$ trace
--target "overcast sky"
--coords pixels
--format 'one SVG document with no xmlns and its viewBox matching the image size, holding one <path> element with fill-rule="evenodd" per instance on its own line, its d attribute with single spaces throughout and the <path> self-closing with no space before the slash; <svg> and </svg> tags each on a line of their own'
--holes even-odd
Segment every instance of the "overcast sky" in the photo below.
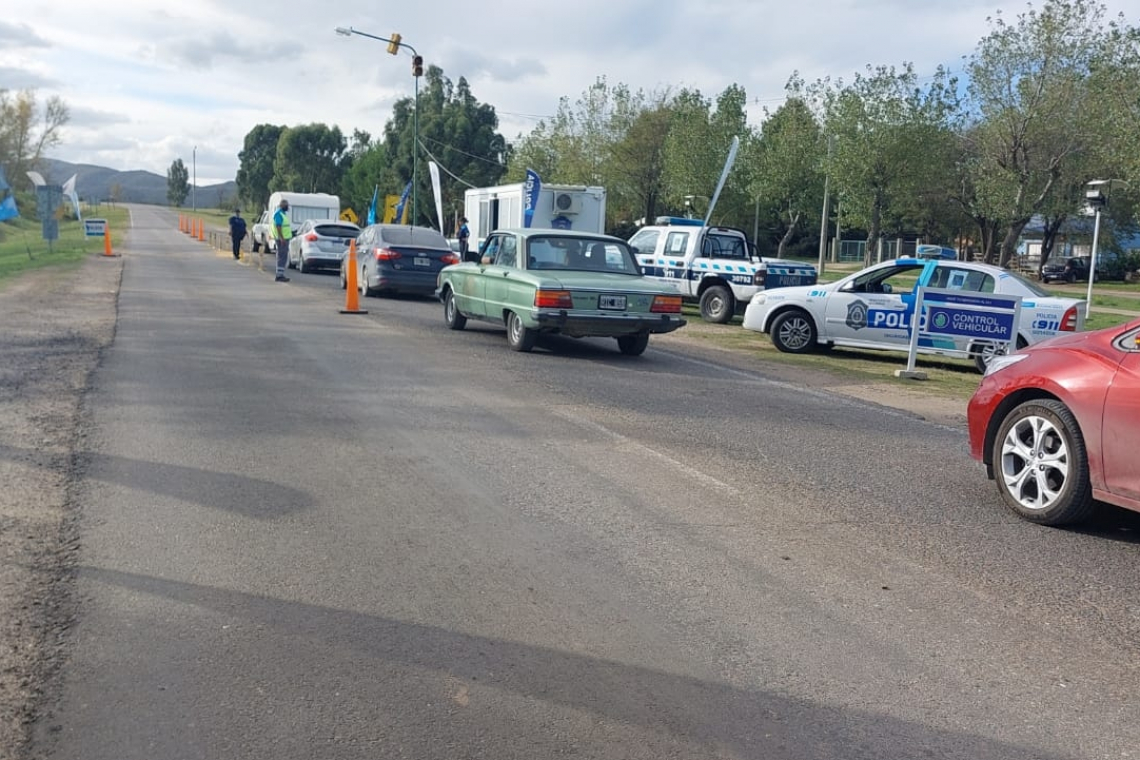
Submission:
<svg viewBox="0 0 1140 760">
<path fill-rule="evenodd" d="M 280 0 L 273 2 L 194 0 L 160 3 L 143 0 L 14 0 L 0 21 L 0 89 L 37 88 L 40 99 L 59 94 L 71 108 L 71 120 L 53 157 L 125 170 L 144 169 L 164 175 L 176 157 L 194 168 L 200 185 L 234 179 L 244 136 L 257 124 L 335 123 L 348 137 L 356 127 L 379 136 L 396 100 L 414 93 L 408 52 L 392 58 L 382 43 L 359 36 L 340 37 L 333 30 L 341 25 L 386 38 L 395 32 L 453 81 L 465 76 L 476 99 L 496 107 L 502 134 L 510 141 L 556 111 L 560 96 L 575 99 L 599 77 L 646 91 L 686 85 L 712 98 L 734 82 L 747 90 L 753 124 L 782 102 L 785 82 L 795 70 L 808 82 L 827 76 L 847 80 L 866 65 L 913 63 L 922 76 L 942 65 L 956 72 L 989 28 L 985 19 L 1001 9 L 1009 19 L 1026 8 L 1025 0 L 807 0 L 799 3 L 769 0 L 579 0 L 516 3 L 437 0 L 380 3 L 373 0 Z M 1140 0 L 1107 0 L 1111 15 L 1124 11 L 1130 24 L 1140 24 Z"/>
</svg>

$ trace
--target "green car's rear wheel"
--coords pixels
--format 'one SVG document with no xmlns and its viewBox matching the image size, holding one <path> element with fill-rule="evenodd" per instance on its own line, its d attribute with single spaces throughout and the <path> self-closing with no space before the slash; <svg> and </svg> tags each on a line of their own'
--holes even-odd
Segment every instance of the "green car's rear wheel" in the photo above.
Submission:
<svg viewBox="0 0 1140 760">
<path fill-rule="evenodd" d="M 537 339 L 537 331 L 524 326 L 520 317 L 514 312 L 509 312 L 506 319 L 508 344 L 513 351 L 528 352 L 532 350 Z"/>
</svg>

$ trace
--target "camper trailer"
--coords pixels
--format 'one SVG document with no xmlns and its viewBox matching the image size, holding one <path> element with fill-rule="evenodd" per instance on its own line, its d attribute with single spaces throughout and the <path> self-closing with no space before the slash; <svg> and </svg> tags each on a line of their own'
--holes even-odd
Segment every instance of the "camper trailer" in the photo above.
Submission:
<svg viewBox="0 0 1140 760">
<path fill-rule="evenodd" d="M 541 185 L 530 223 L 526 224 L 525 205 L 525 183 L 518 183 L 493 187 L 468 189 L 465 193 L 465 210 L 472 241 L 481 240 L 495 229 L 533 227 L 604 233 L 606 194 L 604 187 L 573 185 Z"/>
</svg>

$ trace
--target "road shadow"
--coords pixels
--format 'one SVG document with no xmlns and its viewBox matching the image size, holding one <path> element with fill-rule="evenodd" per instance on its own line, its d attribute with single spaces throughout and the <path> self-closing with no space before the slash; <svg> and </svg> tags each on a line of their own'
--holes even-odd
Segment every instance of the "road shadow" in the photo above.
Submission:
<svg viewBox="0 0 1140 760">
<path fill-rule="evenodd" d="M 314 508 L 317 503 L 312 494 L 267 480 L 237 474 L 96 453 L 78 452 L 71 463 L 71 477 L 88 481 L 105 483 L 229 512 L 255 519 L 268 520 Z M 0 444 L 0 458 L 22 463 L 37 462 L 39 467 L 52 467 L 51 462 L 41 462 L 42 456 L 36 450 Z"/>
<path fill-rule="evenodd" d="M 863 711 L 831 707 L 762 690 L 739 689 L 731 685 L 565 651 L 329 607 L 296 602 L 84 565 L 78 572 L 86 581 L 210 610 L 307 646 L 316 647 L 324 657 L 348 657 L 360 678 L 423 684 L 425 672 L 456 681 L 472 690 L 487 688 L 508 692 L 535 704 L 512 721 L 481 726 L 481 753 L 500 743 L 505 751 L 521 738 L 514 733 L 533 716 L 550 716 L 551 706 L 582 712 L 604 723 L 626 725 L 670 747 L 675 757 L 822 758 L 849 760 L 910 760 L 921 757 L 1003 760 L 1062 760 L 1063 756 Z M 585 756 L 622 756 L 600 736 L 563 737 Z M 408 713 L 402 723 L 411 732 L 430 731 Z"/>
</svg>

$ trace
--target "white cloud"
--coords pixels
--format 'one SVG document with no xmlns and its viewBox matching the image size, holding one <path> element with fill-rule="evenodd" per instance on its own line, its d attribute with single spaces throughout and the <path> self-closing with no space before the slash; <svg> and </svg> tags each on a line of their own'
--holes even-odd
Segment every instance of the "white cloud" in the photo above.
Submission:
<svg viewBox="0 0 1140 760">
<path fill-rule="evenodd" d="M 379 136 L 396 100 L 414 94 L 408 54 L 389 56 L 382 41 L 335 35 L 336 26 L 349 26 L 384 38 L 395 32 L 453 81 L 466 77 L 476 98 L 495 107 L 508 140 L 532 129 L 538 118 L 554 114 L 563 95 L 573 101 L 600 76 L 635 89 L 694 87 L 710 98 L 734 82 L 745 88 L 755 117 L 782 102 L 784 84 L 795 70 L 809 82 L 826 76 L 848 80 L 866 65 L 913 63 L 920 74 L 931 74 L 939 64 L 955 70 L 988 30 L 986 19 L 1004 5 L 986 0 L 823 0 L 795 5 L 770 0 L 706 0 L 702 3 L 673 0 L 577 0 L 573 5 L 530 3 L 512 12 L 484 10 L 456 0 L 428 0 L 403 6 L 351 0 L 321 6 L 305 1 L 200 0 L 179 5 L 142 0 L 95 4 L 82 0 L 30 0 L 31 10 L 14 23 L 0 23 L 0 82 L 10 87 L 39 87 L 41 96 L 59 94 L 72 108 L 73 118 L 56 158 L 164 173 L 176 157 L 190 164 L 195 145 L 200 183 L 233 179 L 244 137 L 259 122 L 289 125 L 316 122 L 338 125 L 347 136 L 355 127 Z M 1113 14 L 1130 6 L 1130 23 L 1138 23 L 1134 0 L 1108 0 Z M 1007 17 L 1025 10 L 1023 1 L 1005 3 Z"/>
</svg>

